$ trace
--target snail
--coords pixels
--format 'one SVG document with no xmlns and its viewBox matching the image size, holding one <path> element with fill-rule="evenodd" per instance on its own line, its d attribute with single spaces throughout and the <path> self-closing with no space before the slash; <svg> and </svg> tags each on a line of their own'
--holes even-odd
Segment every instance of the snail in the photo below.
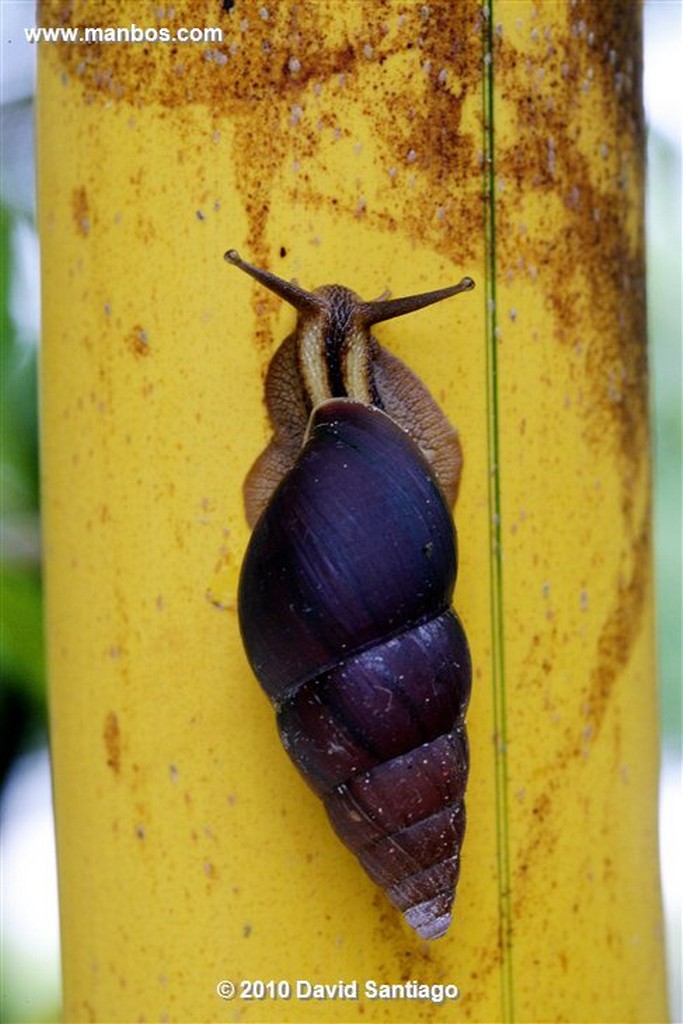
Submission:
<svg viewBox="0 0 683 1024">
<path fill-rule="evenodd" d="M 224 258 L 297 308 L 297 326 L 276 351 L 266 377 L 265 396 L 275 435 L 248 474 L 244 487 L 246 515 L 253 530 L 239 577 L 238 608 L 243 644 L 252 669 L 275 708 L 281 743 L 309 785 L 321 797 L 334 830 L 422 939 L 440 938 L 450 926 L 465 826 L 464 796 L 469 764 L 465 719 L 471 684 L 470 654 L 461 622 L 451 607 L 457 569 L 457 544 L 451 509 L 457 495 L 462 463 L 458 435 L 418 377 L 372 337 L 371 326 L 473 288 L 472 280 L 420 295 L 366 302 L 344 287 L 331 284 L 310 292 L 247 263 L 232 249 Z"/>
</svg>

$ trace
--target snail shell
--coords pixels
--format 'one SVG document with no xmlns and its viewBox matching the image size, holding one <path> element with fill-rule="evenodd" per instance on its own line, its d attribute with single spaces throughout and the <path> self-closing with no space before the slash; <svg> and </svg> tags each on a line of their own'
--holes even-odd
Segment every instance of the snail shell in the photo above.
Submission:
<svg viewBox="0 0 683 1024">
<path fill-rule="evenodd" d="M 342 397 L 325 394 L 313 402 L 303 444 L 298 437 L 296 456 L 264 503 L 252 477 L 247 483 L 247 502 L 258 493 L 260 512 L 242 566 L 238 599 L 240 626 L 245 649 L 254 672 L 274 706 L 282 744 L 305 779 L 323 801 L 334 830 L 419 935 L 430 940 L 444 934 L 450 924 L 465 827 L 464 796 L 469 764 L 465 720 L 471 680 L 470 655 L 461 622 L 451 607 L 457 571 L 456 533 L 442 484 L 416 440 L 385 411 L 372 374 L 364 384 L 372 401 L 358 401 L 339 361 Z M 453 438 L 453 431 L 438 420 L 440 436 Z M 329 349 L 324 350 L 326 372 L 330 380 Z M 254 276 L 264 274 L 238 262 Z"/>
</svg>

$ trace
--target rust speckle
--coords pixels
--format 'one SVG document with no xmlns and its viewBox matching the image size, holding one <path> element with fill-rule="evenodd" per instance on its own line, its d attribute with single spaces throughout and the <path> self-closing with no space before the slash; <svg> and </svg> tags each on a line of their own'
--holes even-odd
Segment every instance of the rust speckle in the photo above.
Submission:
<svg viewBox="0 0 683 1024">
<path fill-rule="evenodd" d="M 105 719 L 103 731 L 103 737 L 107 754 L 106 762 L 108 766 L 117 776 L 120 772 L 121 758 L 121 740 L 120 729 L 117 715 L 114 711 L 110 711 L 107 715 Z"/>
<path fill-rule="evenodd" d="M 614 603 L 605 618 L 598 641 L 595 665 L 591 674 L 586 713 L 587 722 L 590 727 L 593 740 L 597 737 L 619 676 L 629 660 L 632 648 L 638 637 L 650 581 L 650 523 L 646 521 L 628 557 L 630 564 L 616 593 Z"/>
<path fill-rule="evenodd" d="M 127 338 L 127 344 L 136 357 L 146 358 L 150 353 L 150 350 L 147 333 L 141 325 L 136 325 L 129 334 Z"/>
<path fill-rule="evenodd" d="M 91 226 L 87 191 L 83 185 L 78 188 L 74 189 L 72 197 L 72 213 L 77 232 L 83 237 L 89 236 Z"/>
<path fill-rule="evenodd" d="M 86 1000 L 84 1000 L 81 1005 L 82 1011 L 85 1019 L 91 1022 L 95 1022 L 98 1018 L 98 1014 L 90 1003 Z"/>
<path fill-rule="evenodd" d="M 551 809 L 551 800 L 547 793 L 543 793 L 535 803 L 532 809 L 532 813 L 537 819 L 541 823 L 545 821 Z"/>
</svg>

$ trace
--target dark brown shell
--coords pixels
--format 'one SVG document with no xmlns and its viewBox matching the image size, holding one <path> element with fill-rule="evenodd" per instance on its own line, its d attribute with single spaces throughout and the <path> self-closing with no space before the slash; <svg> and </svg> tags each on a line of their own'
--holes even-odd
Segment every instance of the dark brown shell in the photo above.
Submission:
<svg viewBox="0 0 683 1024">
<path fill-rule="evenodd" d="M 466 637 L 451 604 L 457 569 L 456 536 L 450 512 L 432 469 L 412 439 L 381 410 L 356 402 L 335 398 L 314 410 L 305 446 L 257 522 L 244 560 L 239 589 L 240 624 L 246 651 L 258 679 L 275 706 L 282 743 L 308 783 L 323 800 L 334 829 L 417 932 L 426 939 L 439 937 L 449 928 L 465 824 L 464 794 L 468 771 L 468 752 L 464 718 L 470 691 L 471 669 Z"/>
</svg>

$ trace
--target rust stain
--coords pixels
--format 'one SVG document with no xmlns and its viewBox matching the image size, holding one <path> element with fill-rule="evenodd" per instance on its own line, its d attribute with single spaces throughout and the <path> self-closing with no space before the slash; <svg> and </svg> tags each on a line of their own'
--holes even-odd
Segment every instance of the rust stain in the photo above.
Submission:
<svg viewBox="0 0 683 1024">
<path fill-rule="evenodd" d="M 593 730 L 593 739 L 597 738 L 603 723 L 604 717 L 620 674 L 627 664 L 640 631 L 647 596 L 651 583 L 650 555 L 651 545 L 649 515 L 644 520 L 632 549 L 624 560 L 630 562 L 630 570 L 626 570 L 617 584 L 615 601 L 604 622 L 598 642 L 596 663 L 590 677 L 586 717 Z"/>
<path fill-rule="evenodd" d="M 87 192 L 85 186 L 81 186 L 73 190 L 72 199 L 72 207 L 73 217 L 77 232 L 83 237 L 89 236 L 91 225 L 90 220 L 89 205 Z"/>
<path fill-rule="evenodd" d="M 126 341 L 127 345 L 136 357 L 145 358 L 150 355 L 150 347 L 146 330 L 140 325 L 135 325 L 128 335 Z"/>
<path fill-rule="evenodd" d="M 587 347 L 583 377 L 587 390 L 584 427 L 587 444 L 601 448 L 610 443 L 623 464 L 625 516 L 632 514 L 634 481 L 648 449 L 644 247 L 642 205 L 644 170 L 644 119 L 642 103 L 642 34 L 640 6 L 590 5 L 578 2 L 567 14 L 567 31 L 544 35 L 542 7 L 536 11 L 537 48 L 520 52 L 503 36 L 496 40 L 494 63 L 499 100 L 512 120 L 514 142 L 496 150 L 496 178 L 503 198 L 497 204 L 497 247 L 501 277 L 523 276 L 540 281 L 549 314 L 548 330 L 556 344 L 572 348 L 582 344 L 587 325 L 600 341 Z M 531 194 L 547 196 L 546 212 L 532 229 L 525 224 L 525 202 Z"/>
<path fill-rule="evenodd" d="M 650 515 L 648 465 L 647 377 L 642 200 L 644 128 L 641 94 L 641 24 L 638 4 L 617 12 L 613 5 L 578 4 L 563 33 L 544 38 L 539 15 L 537 56 L 519 52 L 503 37 L 497 38 L 494 58 L 501 99 L 514 114 L 515 143 L 495 154 L 498 179 L 514 185 L 510 193 L 524 198 L 531 189 L 548 195 L 548 213 L 533 230 L 520 233 L 521 206 L 507 199 L 497 206 L 497 236 L 501 273 L 542 278 L 553 342 L 574 347 L 587 324 L 598 340 L 588 348 L 582 382 L 588 391 L 584 428 L 586 444 L 604 449 L 608 445 L 618 462 L 626 540 L 615 578 L 614 600 L 603 621 L 590 676 L 578 696 L 592 743 L 598 738 L 615 688 L 639 634 L 650 581 Z M 570 733 L 548 769 L 546 783 L 529 816 L 529 839 L 519 858 L 525 875 L 535 856 L 547 855 L 559 838 L 552 832 L 552 799 L 565 776 L 567 765 L 586 752 L 580 736 Z M 587 126 L 605 138 L 599 163 L 582 144 L 587 121 L 578 114 L 580 104 L 596 94 L 595 123 Z M 541 677 L 546 665 L 533 637 L 527 661 Z M 517 878 L 515 914 L 521 912 L 525 878 Z M 558 198 L 564 215 L 554 214 Z"/>
<path fill-rule="evenodd" d="M 65 75 L 82 88 L 85 102 L 102 106 L 158 104 L 164 117 L 193 105 L 207 108 L 207 137 L 228 117 L 234 129 L 233 158 L 249 228 L 245 244 L 251 261 L 267 267 L 271 251 L 285 253 L 293 246 L 292 238 L 270 239 L 267 234 L 273 196 L 311 215 L 303 237 L 310 242 L 317 210 L 329 209 L 353 231 L 358 217 L 382 230 L 398 231 L 408 243 L 426 245 L 465 266 L 475 254 L 483 223 L 479 129 L 467 135 L 461 126 L 464 103 L 481 93 L 481 13 L 476 5 L 391 3 L 386 0 L 362 0 L 352 6 L 342 27 L 332 0 L 310 4 L 236 4 L 227 12 L 220 3 L 187 2 L 177 14 L 170 5 L 150 12 L 150 26 L 174 31 L 181 25 L 222 28 L 223 41 L 205 44 L 113 46 L 102 42 L 55 45 Z M 366 163 L 360 159 L 357 180 L 339 178 L 337 194 L 329 197 L 329 175 L 336 176 L 337 148 L 352 145 L 360 155 L 363 143 L 352 134 L 360 126 L 379 146 L 382 184 L 378 192 L 366 195 Z M 41 4 L 41 24 L 85 27 L 93 23 L 89 4 L 54 0 Z M 97 6 L 99 25 L 127 25 L 127 7 L 105 0 Z M 259 316 L 256 343 L 264 350 L 272 346 L 270 316 Z M 275 297 L 255 296 L 261 314 L 278 308 Z M 454 181 L 464 200 L 453 201 Z M 326 179 L 325 191 L 317 185 L 318 175 Z M 344 118 L 353 109 L 353 126 Z"/>
<path fill-rule="evenodd" d="M 624 553 L 622 579 L 616 590 L 615 600 L 605 617 L 596 646 L 595 664 L 586 685 L 577 696 L 583 705 L 583 719 L 590 733 L 592 743 L 596 742 L 601 732 L 606 714 L 621 673 L 627 663 L 640 629 L 651 579 L 649 555 L 649 522 L 645 519 L 641 532 L 632 547 Z M 517 866 L 512 884 L 513 900 L 513 920 L 523 915 L 528 893 L 526 879 L 533 876 L 537 863 L 552 854 L 561 836 L 554 818 L 554 798 L 562 793 L 567 783 L 567 770 L 571 763 L 581 762 L 585 755 L 585 746 L 575 724 L 566 730 L 564 743 L 558 747 L 544 771 L 544 785 L 531 807 L 526 819 L 527 840 L 516 856 Z M 605 879 L 611 870 L 611 864 L 605 863 Z"/>
<path fill-rule="evenodd" d="M 105 718 L 103 730 L 103 737 L 107 754 L 106 763 L 116 776 L 120 773 L 121 763 L 121 739 L 120 728 L 117 714 L 113 711 L 110 711 Z"/>
<path fill-rule="evenodd" d="M 161 106 L 161 117 L 191 105 L 207 108 L 209 130 L 227 116 L 235 128 L 234 160 L 248 221 L 247 247 L 251 261 L 268 266 L 271 249 L 285 253 L 293 240 L 267 238 L 272 195 L 311 214 L 329 204 L 352 231 L 356 217 L 467 264 L 478 251 L 482 231 L 481 136 L 462 127 L 462 111 L 468 101 L 480 104 L 482 76 L 482 12 L 474 5 L 394 3 L 360 0 L 342 28 L 329 0 L 314 4 L 235 4 L 227 10 L 220 3 L 188 2 L 180 12 L 165 6 L 150 14 L 150 26 L 175 32 L 181 23 L 223 30 L 223 40 L 216 43 L 120 46 L 94 42 L 54 46 L 66 75 L 81 86 L 87 103 Z M 586 437 L 595 445 L 615 436 L 626 462 L 625 477 L 630 479 L 644 442 L 647 371 L 645 351 L 643 240 L 628 224 L 643 223 L 632 197 L 640 195 L 644 125 L 641 98 L 640 9 L 578 3 L 568 10 L 565 32 L 543 33 L 543 8 L 535 9 L 538 43 L 520 50 L 501 32 L 495 34 L 494 62 L 497 97 L 512 125 L 511 142 L 496 144 L 496 180 L 522 198 L 538 192 L 560 203 L 565 215 L 558 220 L 552 204 L 534 231 L 519 232 L 524 210 L 506 195 L 497 196 L 497 248 L 501 276 L 520 273 L 539 278 L 550 313 L 549 330 L 556 343 L 573 346 L 587 302 L 602 343 L 588 351 L 585 378 L 593 390 L 585 422 Z M 379 195 L 365 195 L 362 163 L 357 182 L 340 181 L 338 197 L 317 188 L 316 174 L 329 171 L 326 153 L 355 140 L 343 113 L 348 109 L 378 144 L 384 185 Z M 40 5 L 42 24 L 81 27 L 93 24 L 88 3 L 54 0 Z M 582 143 L 586 120 L 576 114 L 584 98 L 598 96 L 592 128 L 605 136 L 600 165 Z M 123 25 L 135 6 L 105 0 L 97 6 L 100 25 Z M 259 316 L 256 341 L 264 349 L 273 346 L 269 316 Z M 257 296 L 260 313 L 276 309 L 275 297 Z"/>
<path fill-rule="evenodd" d="M 593 669 L 577 696 L 586 735 L 598 740 L 616 687 L 640 632 L 650 581 L 650 512 L 648 466 L 647 371 L 642 218 L 644 127 L 641 94 L 641 24 L 638 4 L 617 12 L 613 5 L 578 5 L 568 13 L 567 31 L 544 36 L 541 7 L 536 9 L 538 50 L 520 52 L 502 34 L 496 38 L 494 62 L 499 100 L 512 115 L 514 142 L 496 150 L 496 176 L 503 198 L 496 204 L 497 250 L 501 278 L 520 276 L 541 282 L 548 313 L 549 343 L 571 347 L 582 343 L 582 332 L 589 330 L 595 340 L 587 348 L 581 382 L 586 391 L 583 429 L 586 446 L 610 452 L 618 465 L 625 541 L 620 563 L 615 570 L 613 603 L 606 612 L 596 645 Z M 519 853 L 513 887 L 513 919 L 523 912 L 526 895 L 525 879 L 533 873 L 535 863 L 553 850 L 559 838 L 553 818 L 554 799 L 565 784 L 568 765 L 585 757 L 585 740 L 571 727 L 544 773 L 544 786 L 528 814 L 528 839 Z M 547 196 L 547 213 L 529 230 L 525 223 L 525 201 L 532 191 Z M 526 663 L 540 681 L 548 663 L 532 636 Z M 598 134 L 599 162 L 583 137 L 588 130 Z M 592 121 L 581 115 L 580 106 L 595 96 Z"/>
<path fill-rule="evenodd" d="M 557 846 L 561 836 L 554 809 L 567 783 L 568 768 L 585 758 L 587 734 L 593 744 L 600 736 L 617 687 L 639 635 L 651 585 L 646 342 L 642 216 L 644 132 L 641 92 L 641 30 L 639 5 L 617 11 L 614 5 L 588 5 L 580 1 L 567 10 L 566 30 L 543 36 L 541 6 L 535 7 L 539 45 L 536 57 L 525 45 L 520 51 L 501 31 L 495 34 L 494 59 L 497 110 L 502 105 L 514 128 L 509 142 L 496 141 L 496 259 L 500 281 L 519 277 L 540 285 L 548 313 L 548 344 L 572 348 L 581 345 L 584 331 L 592 335 L 580 376 L 585 395 L 584 440 L 587 447 L 611 454 L 620 475 L 624 539 L 620 560 L 615 568 L 613 599 L 604 616 L 594 651 L 593 668 L 577 694 L 577 710 L 560 744 L 544 767 L 543 786 L 525 816 L 526 839 L 515 855 L 512 882 L 512 922 L 523 917 L 530 894 L 526 881 Z M 540 684 L 553 667 L 537 636 L 530 636 L 526 664 Z M 497 968 L 500 948 L 493 934 L 478 970 L 477 985 Z M 528 197 L 540 191 L 546 199 L 546 210 L 538 220 L 538 197 L 533 197 L 535 221 L 526 225 Z M 588 130 L 601 136 L 599 163 L 584 140 Z M 587 121 L 580 108 L 588 93 L 596 96 L 593 119 Z M 621 736 L 616 722 L 613 739 L 617 751 Z"/>
</svg>

